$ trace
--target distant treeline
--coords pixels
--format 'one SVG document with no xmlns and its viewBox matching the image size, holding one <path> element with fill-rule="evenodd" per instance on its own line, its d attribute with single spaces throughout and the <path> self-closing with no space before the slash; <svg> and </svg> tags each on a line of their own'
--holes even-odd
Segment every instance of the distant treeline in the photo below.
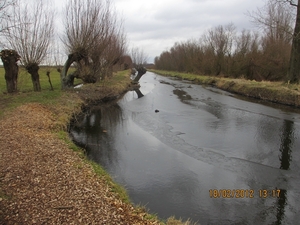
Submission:
<svg viewBox="0 0 300 225">
<path fill-rule="evenodd" d="M 176 43 L 170 50 L 162 52 L 159 57 L 155 57 L 155 67 L 159 69 L 193 73 L 207 75 L 216 75 L 235 78 L 242 77 L 247 79 L 264 80 L 283 80 L 286 78 L 288 69 L 292 42 L 292 30 L 294 20 L 292 12 L 288 7 L 280 7 L 274 4 L 267 4 L 264 9 L 255 13 L 250 15 L 256 23 L 261 29 L 256 32 L 245 30 L 241 32 L 237 32 L 234 24 L 229 24 L 225 26 L 218 26 L 209 30 L 198 40 L 189 40 L 184 42 Z"/>
</svg>

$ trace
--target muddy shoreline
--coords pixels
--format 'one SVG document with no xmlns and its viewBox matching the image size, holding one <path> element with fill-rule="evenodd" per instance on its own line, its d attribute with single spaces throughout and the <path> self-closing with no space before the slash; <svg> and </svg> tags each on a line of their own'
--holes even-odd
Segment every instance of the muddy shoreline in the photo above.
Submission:
<svg viewBox="0 0 300 225">
<path fill-rule="evenodd" d="M 261 100 L 284 105 L 300 108 L 300 98 L 299 85 L 282 84 L 282 82 L 259 82 L 241 79 L 234 79 L 217 77 L 207 76 L 203 76 L 176 72 L 152 70 L 151 71 L 160 75 L 165 76 L 175 77 L 182 80 L 187 80 L 192 82 L 196 84 L 207 85 L 218 88 L 222 90 L 226 91 L 243 96 Z"/>
</svg>

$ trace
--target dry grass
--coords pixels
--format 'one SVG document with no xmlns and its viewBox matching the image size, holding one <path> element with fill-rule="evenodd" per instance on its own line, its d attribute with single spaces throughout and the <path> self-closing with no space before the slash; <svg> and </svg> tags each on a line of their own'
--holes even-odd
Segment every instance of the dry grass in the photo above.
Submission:
<svg viewBox="0 0 300 225">
<path fill-rule="evenodd" d="M 190 220 L 183 222 L 180 218 L 179 220 L 173 217 L 170 217 L 167 221 L 167 223 L 165 224 L 170 225 L 199 225 L 201 224 L 197 223 L 189 221 Z"/>
<path fill-rule="evenodd" d="M 129 89 L 131 85 L 131 81 L 129 75 L 130 74 L 128 70 L 124 71 L 122 71 L 114 74 L 113 79 L 108 79 L 104 80 L 99 83 L 95 84 L 86 84 L 81 88 L 76 90 L 76 91 L 83 100 L 88 104 L 96 104 L 105 102 L 113 100 L 118 98 Z"/>
</svg>

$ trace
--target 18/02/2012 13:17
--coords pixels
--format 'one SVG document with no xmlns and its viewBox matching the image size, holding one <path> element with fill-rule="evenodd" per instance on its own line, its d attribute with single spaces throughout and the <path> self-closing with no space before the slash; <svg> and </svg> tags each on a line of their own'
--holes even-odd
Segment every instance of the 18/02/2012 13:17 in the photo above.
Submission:
<svg viewBox="0 0 300 225">
<path fill-rule="evenodd" d="M 211 189 L 210 188 L 209 193 L 210 198 L 252 198 L 256 197 L 256 192 L 252 189 Z M 258 191 L 258 197 L 260 198 L 275 197 L 279 198 L 280 196 L 280 189 L 275 189 L 271 190 L 265 189 L 261 189 L 259 190 Z"/>
</svg>

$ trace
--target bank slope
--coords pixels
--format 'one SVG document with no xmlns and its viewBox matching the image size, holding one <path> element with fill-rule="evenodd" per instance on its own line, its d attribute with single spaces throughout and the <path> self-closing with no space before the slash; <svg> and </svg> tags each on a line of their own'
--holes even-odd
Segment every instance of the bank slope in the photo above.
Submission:
<svg viewBox="0 0 300 225">
<path fill-rule="evenodd" d="M 204 76 L 192 74 L 171 71 L 155 70 L 151 70 L 151 71 L 164 76 L 168 76 L 175 77 L 179 79 L 188 80 L 193 82 L 197 84 L 211 85 L 226 91 L 237 94 L 249 97 L 286 105 L 297 107 L 300 108 L 300 85 L 285 84 L 281 82 L 271 82 L 267 81 L 257 82 L 253 80 L 237 79 L 227 78 L 223 78 L 211 76 Z"/>
</svg>

